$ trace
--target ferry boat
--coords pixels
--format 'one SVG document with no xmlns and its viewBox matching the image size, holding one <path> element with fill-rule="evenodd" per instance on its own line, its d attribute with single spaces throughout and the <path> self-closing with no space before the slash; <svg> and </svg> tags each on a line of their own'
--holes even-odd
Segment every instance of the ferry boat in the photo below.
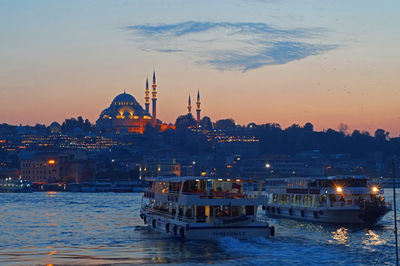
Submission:
<svg viewBox="0 0 400 266">
<path fill-rule="evenodd" d="M 257 220 L 257 209 L 263 202 L 261 181 L 202 177 L 159 177 L 146 180 L 151 184 L 149 189 L 143 192 L 140 216 L 147 225 L 152 229 L 175 237 L 179 237 L 190 240 L 216 240 L 222 237 L 231 237 L 239 239 L 247 239 L 260 236 L 267 237 L 274 235 L 275 229 L 266 222 Z"/>
<path fill-rule="evenodd" d="M 391 210 L 391 206 L 390 202 L 385 202 L 383 190 L 378 185 L 370 183 L 368 177 L 362 176 L 332 176 L 328 177 L 290 178 L 265 179 L 265 202 L 262 208 L 268 216 L 291 218 L 309 221 L 317 222 L 341 224 L 376 224 L 385 214 Z"/>
<path fill-rule="evenodd" d="M 9 192 L 16 192 L 20 193 L 25 192 L 32 192 L 32 182 L 26 180 L 16 179 L 12 179 L 10 176 L 9 178 L 1 179 L 0 180 L 0 193 Z"/>
</svg>

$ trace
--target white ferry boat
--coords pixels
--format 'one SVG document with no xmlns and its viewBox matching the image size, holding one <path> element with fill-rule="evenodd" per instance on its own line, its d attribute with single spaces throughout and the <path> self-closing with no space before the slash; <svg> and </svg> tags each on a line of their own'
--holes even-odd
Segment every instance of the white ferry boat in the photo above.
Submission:
<svg viewBox="0 0 400 266">
<path fill-rule="evenodd" d="M 27 192 L 32 192 L 32 184 L 30 181 L 17 179 L 13 179 L 9 177 L 10 178 L 0 179 L 0 193 L 7 192 L 20 192 L 18 193 Z"/>
<path fill-rule="evenodd" d="M 274 235 L 275 229 L 266 222 L 261 222 L 256 219 L 258 206 L 263 202 L 261 181 L 232 179 L 225 179 L 205 177 L 159 177 L 147 180 L 151 182 L 150 188 L 143 193 L 140 215 L 144 222 L 152 229 L 174 236 L 192 240 L 215 240 L 219 238 L 228 236 L 240 239 L 247 239 L 260 236 L 267 237 Z"/>
<path fill-rule="evenodd" d="M 343 224 L 376 224 L 385 214 L 391 210 L 391 206 L 390 202 L 385 202 L 383 190 L 380 189 L 378 185 L 369 183 L 369 177 L 361 176 L 333 176 L 329 177 L 291 178 L 269 179 L 265 180 L 265 194 L 266 198 L 263 208 L 268 216 L 291 218 L 317 222 Z"/>
</svg>

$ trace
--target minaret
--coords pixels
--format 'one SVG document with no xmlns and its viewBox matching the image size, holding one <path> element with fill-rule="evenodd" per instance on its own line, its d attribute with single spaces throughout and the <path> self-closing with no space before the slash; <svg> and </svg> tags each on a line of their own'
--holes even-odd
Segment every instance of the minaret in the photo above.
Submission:
<svg viewBox="0 0 400 266">
<path fill-rule="evenodd" d="M 149 109 L 150 101 L 149 93 L 148 78 L 146 78 L 146 83 L 145 98 L 145 109 L 147 113 L 149 113 Z"/>
<path fill-rule="evenodd" d="M 156 86 L 157 88 L 156 81 L 155 72 L 153 69 L 153 80 L 152 89 L 153 87 L 152 96 L 152 110 L 153 122 L 153 126 L 155 126 L 157 122 L 156 111 L 156 107 L 157 95 Z"/>
<path fill-rule="evenodd" d="M 197 103 L 196 101 L 197 109 L 196 108 L 197 115 L 197 127 L 199 127 L 200 123 L 200 113 L 201 111 L 200 106 L 201 102 L 200 101 L 200 96 L 199 91 L 198 89 L 197 99 Z"/>
<path fill-rule="evenodd" d="M 188 114 L 191 114 L 191 110 L 192 108 L 191 103 L 191 99 L 189 94 L 188 103 L 188 108 L 187 106 L 188 110 Z"/>
</svg>

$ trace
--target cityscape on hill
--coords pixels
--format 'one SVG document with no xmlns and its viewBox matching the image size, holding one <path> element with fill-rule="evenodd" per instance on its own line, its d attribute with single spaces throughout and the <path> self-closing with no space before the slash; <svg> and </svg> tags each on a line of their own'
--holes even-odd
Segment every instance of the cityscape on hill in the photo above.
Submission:
<svg viewBox="0 0 400 266">
<path fill-rule="evenodd" d="M 166 176 L 207 176 L 264 178 L 273 177 L 296 177 L 346 175 L 366 175 L 385 182 L 392 172 L 391 163 L 393 158 L 398 158 L 400 149 L 400 137 L 390 137 L 388 132 L 383 129 L 377 129 L 373 135 L 357 130 L 349 133 L 347 125 L 342 124 L 336 129 L 315 131 L 312 123 L 302 125 L 294 124 L 284 129 L 276 123 L 238 125 L 232 118 L 213 121 L 207 116 L 201 116 L 201 99 L 199 90 L 194 107 L 197 114 L 192 114 L 192 103 L 189 95 L 187 105 L 187 112 L 177 117 L 174 124 L 168 124 L 157 119 L 157 94 L 156 73 L 153 73 L 151 107 L 149 84 L 147 80 L 144 92 L 145 105 L 144 109 L 134 97 L 125 91 L 114 98 L 109 107 L 100 112 L 98 120 L 94 123 L 81 117 L 65 119 L 62 123 L 53 122 L 49 125 L 19 126 L 4 124 L 0 125 L 0 174 L 2 178 L 12 177 L 30 181 L 37 187 L 47 184 L 65 184 L 88 182 L 106 179 L 113 183 L 121 181 L 143 180 L 147 177 Z"/>
</svg>

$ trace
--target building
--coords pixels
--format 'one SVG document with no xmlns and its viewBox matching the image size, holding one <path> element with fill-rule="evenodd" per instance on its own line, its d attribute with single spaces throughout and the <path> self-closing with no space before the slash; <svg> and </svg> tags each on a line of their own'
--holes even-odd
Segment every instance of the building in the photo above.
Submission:
<svg viewBox="0 0 400 266">
<path fill-rule="evenodd" d="M 148 80 L 146 80 L 145 99 L 145 110 L 141 106 L 133 96 L 125 92 L 116 96 L 111 103 L 110 106 L 102 111 L 99 118 L 96 123 L 96 127 L 103 133 L 140 133 L 142 135 L 148 123 L 154 127 L 159 127 L 161 131 L 168 129 L 175 129 L 176 126 L 164 124 L 159 120 L 157 118 L 157 89 L 155 72 L 153 72 L 152 97 L 152 114 L 150 114 L 150 94 Z"/>
<path fill-rule="evenodd" d="M 168 176 L 180 176 L 181 174 L 181 164 L 177 163 L 175 159 L 163 159 L 161 160 L 146 160 L 142 162 L 139 166 L 139 179 L 142 179 L 147 177 Z"/>
<path fill-rule="evenodd" d="M 77 154 L 71 153 L 58 153 L 46 152 L 40 153 L 30 152 L 22 155 L 20 160 L 21 178 L 25 180 L 28 180 L 34 183 L 79 183 L 85 181 L 90 181 L 93 177 L 95 173 L 95 167 L 93 162 Z"/>
</svg>

